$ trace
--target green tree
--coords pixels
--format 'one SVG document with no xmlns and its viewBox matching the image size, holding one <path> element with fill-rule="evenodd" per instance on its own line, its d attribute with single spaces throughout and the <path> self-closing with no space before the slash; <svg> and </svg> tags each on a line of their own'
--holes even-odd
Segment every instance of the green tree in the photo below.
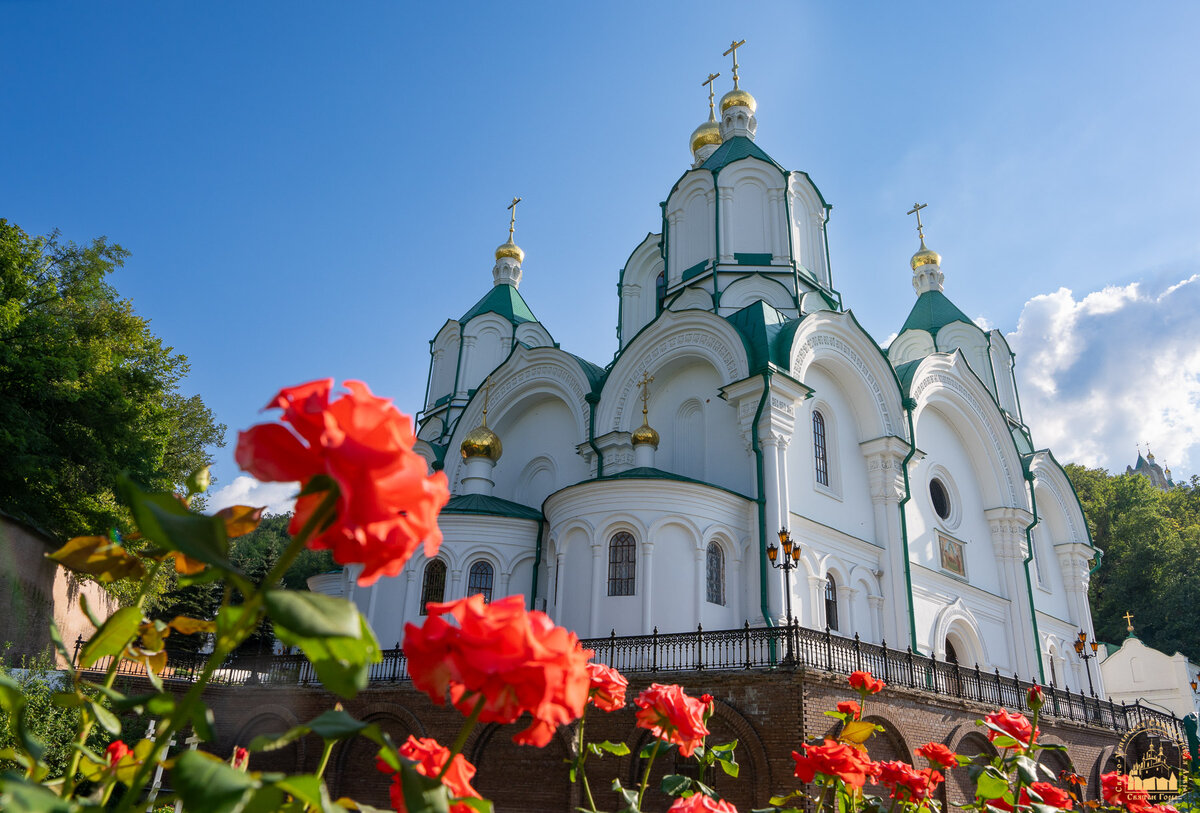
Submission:
<svg viewBox="0 0 1200 813">
<path fill-rule="evenodd" d="M 1095 544 L 1105 552 L 1101 568 L 1092 577 L 1089 594 L 1096 634 L 1102 641 L 1119 642 L 1127 636 L 1124 614 L 1132 611 L 1137 635 L 1150 646 L 1170 654 L 1179 651 L 1194 658 L 1200 654 L 1200 625 L 1196 624 L 1196 608 L 1200 593 L 1200 571 L 1194 566 L 1200 554 L 1200 482 L 1194 478 L 1191 484 L 1162 492 L 1141 475 L 1111 475 L 1103 469 L 1090 469 L 1072 464 L 1065 468 L 1080 498 Z"/>
<path fill-rule="evenodd" d="M 60 241 L 57 233 L 35 238 L 0 218 L 0 461 L 0 507 L 61 538 L 101 533 L 110 528 L 127 529 L 127 518 L 114 493 L 115 476 L 123 470 L 150 489 L 177 490 L 189 473 L 211 463 L 210 448 L 224 445 L 224 429 L 199 397 L 182 395 L 177 387 L 190 369 L 186 357 L 163 345 L 128 300 L 120 298 L 107 279 L 125 260 L 129 252 L 101 237 L 85 245 Z"/>
</svg>

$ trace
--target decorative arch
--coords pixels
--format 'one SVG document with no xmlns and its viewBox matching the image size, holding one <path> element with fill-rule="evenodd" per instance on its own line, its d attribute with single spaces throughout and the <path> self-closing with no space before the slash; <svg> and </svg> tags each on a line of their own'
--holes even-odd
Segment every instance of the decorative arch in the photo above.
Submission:
<svg viewBox="0 0 1200 813">
<path fill-rule="evenodd" d="M 749 375 L 749 362 L 742 338 L 727 320 L 705 311 L 691 310 L 683 312 L 666 311 L 639 335 L 618 358 L 607 377 L 601 401 L 597 409 L 596 432 L 629 430 L 641 419 L 637 382 L 646 371 L 653 375 L 655 371 L 680 360 L 698 359 L 712 366 L 725 383 L 741 380 Z"/>
<path fill-rule="evenodd" d="M 927 331 L 915 329 L 905 331 L 892 341 L 887 350 L 888 357 L 894 365 L 898 366 L 910 361 L 927 357 L 937 351 L 933 338 Z"/>
<path fill-rule="evenodd" d="M 737 280 L 728 285 L 721 293 L 721 307 L 723 312 L 734 312 L 761 300 L 782 312 L 791 315 L 796 314 L 796 304 L 792 292 L 777 280 L 758 274 L 754 274 Z"/>
<path fill-rule="evenodd" d="M 858 325 L 851 314 L 828 311 L 820 311 L 806 317 L 800 324 L 793 337 L 789 357 L 792 375 L 802 382 L 812 364 L 818 364 L 832 374 L 853 406 L 858 428 L 859 439 L 863 441 L 886 435 L 903 436 L 901 397 L 893 371 L 877 345 Z"/>
<path fill-rule="evenodd" d="M 669 310 L 677 312 L 694 309 L 711 311 L 713 307 L 713 298 L 711 293 L 697 286 L 687 288 L 671 300 L 668 306 Z"/>
<path fill-rule="evenodd" d="M 1085 520 L 1073 487 L 1064 470 L 1047 450 L 1035 452 L 1029 460 L 1029 468 L 1035 479 L 1035 488 L 1044 489 L 1053 497 L 1053 507 L 1057 507 L 1067 537 L 1060 539 L 1053 539 L 1051 543 L 1072 542 L 1090 543 Z M 1044 502 L 1039 500 L 1039 511 L 1044 508 Z"/>
<path fill-rule="evenodd" d="M 238 728 L 231 742 L 231 746 L 248 743 L 257 735 L 266 734 L 280 734 L 293 728 L 299 724 L 299 720 L 289 708 L 278 704 L 262 704 L 256 706 L 254 714 Z M 302 737 L 292 742 L 284 749 L 251 755 L 251 760 L 255 770 L 285 769 L 289 772 L 300 771 L 305 763 L 307 747 L 307 738 Z M 287 752 L 294 748 L 291 760 Z"/>
<path fill-rule="evenodd" d="M 619 283 L 620 299 L 620 340 L 622 347 L 658 315 L 655 287 L 657 276 L 665 270 L 660 250 L 661 234 L 649 233 L 631 254 L 622 271 Z"/>
<path fill-rule="evenodd" d="M 557 465 L 553 459 L 544 454 L 534 458 L 527 463 L 519 476 L 516 493 L 519 503 L 531 506 L 539 506 L 552 491 L 557 483 Z M 545 479 L 544 474 L 549 476 L 550 488 L 546 489 L 538 482 Z"/>
<path fill-rule="evenodd" d="M 941 608 L 935 619 L 931 643 L 935 657 L 941 660 L 946 658 L 946 642 L 950 641 L 953 645 L 960 665 L 965 668 L 979 664 L 982 669 L 991 663 L 976 619 L 959 596 L 953 603 Z"/>
<path fill-rule="evenodd" d="M 923 360 L 914 373 L 910 396 L 915 400 L 914 423 L 919 426 L 921 416 L 927 408 L 935 408 L 957 429 L 965 450 L 974 465 L 976 477 L 982 489 L 985 506 L 1027 508 L 1021 460 L 1004 417 L 989 392 L 958 352 L 951 355 L 936 354 Z"/>
<path fill-rule="evenodd" d="M 671 429 L 675 439 L 672 445 L 674 468 L 677 473 L 700 480 L 705 480 L 705 453 L 705 432 L 703 406 L 698 398 L 689 398 L 682 403 L 678 409 Z"/>
</svg>

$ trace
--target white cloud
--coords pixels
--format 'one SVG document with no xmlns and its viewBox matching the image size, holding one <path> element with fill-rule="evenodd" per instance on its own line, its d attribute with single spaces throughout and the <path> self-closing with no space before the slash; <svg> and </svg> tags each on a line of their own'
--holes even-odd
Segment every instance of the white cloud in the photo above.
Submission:
<svg viewBox="0 0 1200 813">
<path fill-rule="evenodd" d="M 1200 273 L 1155 293 L 1148 292 L 1142 283 L 1107 287 L 1078 299 L 1066 288 L 1030 299 L 1024 306 L 1016 331 L 1007 337 L 1017 356 L 1017 371 L 1022 407 L 1037 447 L 1050 447 L 1061 462 L 1076 462 L 1120 472 L 1137 458 L 1135 444 L 1149 442 L 1160 464 L 1170 465 L 1176 480 L 1197 469 L 1200 458 L 1200 318 L 1200 277 Z"/>
<path fill-rule="evenodd" d="M 988 318 L 980 314 L 979 316 L 975 317 L 973 321 L 980 329 L 986 332 L 990 332 L 995 326 Z"/>
<path fill-rule="evenodd" d="M 208 494 L 207 508 L 209 512 L 215 512 L 232 505 L 266 506 L 267 513 L 282 514 L 292 510 L 299 487 L 299 483 L 264 483 L 246 475 L 239 475 L 231 483 Z"/>
</svg>

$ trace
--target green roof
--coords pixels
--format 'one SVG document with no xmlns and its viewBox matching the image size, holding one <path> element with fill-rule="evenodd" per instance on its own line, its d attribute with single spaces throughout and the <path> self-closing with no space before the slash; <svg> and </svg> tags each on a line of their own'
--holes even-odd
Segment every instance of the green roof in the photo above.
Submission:
<svg viewBox="0 0 1200 813">
<path fill-rule="evenodd" d="M 441 514 L 498 516 L 539 521 L 543 519 L 542 513 L 537 509 L 497 497 L 479 494 L 452 496 Z"/>
<path fill-rule="evenodd" d="M 918 359 L 899 365 L 895 370 L 901 391 L 906 399 L 910 396 L 910 390 L 915 372 L 918 367 L 921 363 L 923 359 Z"/>
<path fill-rule="evenodd" d="M 746 499 L 752 498 L 728 488 L 692 478 L 651 467 L 638 467 L 610 475 L 605 475 L 597 480 L 602 481 L 628 479 L 649 479 L 670 480 L 694 484 L 704 485 L 712 488 L 716 488 Z"/>
<path fill-rule="evenodd" d="M 766 162 L 776 167 L 781 171 L 785 170 L 750 139 L 743 136 L 734 136 L 726 141 L 702 164 L 701 168 L 716 172 L 731 163 L 745 158 L 752 157 Z"/>
<path fill-rule="evenodd" d="M 786 329 L 790 321 L 779 311 L 761 299 L 724 318 L 734 326 L 743 337 L 749 356 L 749 365 L 752 372 L 764 369 L 769 361 L 785 369 L 789 366 L 787 358 L 790 350 L 790 338 L 796 328 Z M 779 340 L 786 333 L 786 341 Z M 791 320 L 798 324 L 800 320 Z"/>
<path fill-rule="evenodd" d="M 579 364 L 590 384 L 593 392 L 598 392 L 607 374 L 605 368 L 601 367 L 574 354 L 566 353 Z"/>
<path fill-rule="evenodd" d="M 465 314 L 458 322 L 465 324 L 475 317 L 490 312 L 500 315 L 515 325 L 524 322 L 534 322 L 538 321 L 515 287 L 506 283 L 495 286 Z"/>
<path fill-rule="evenodd" d="M 960 310 L 940 291 L 932 290 L 920 295 L 899 333 L 902 334 L 909 329 L 923 330 L 935 336 L 939 329 L 951 323 L 960 321 L 971 325 L 975 323 Z"/>
</svg>

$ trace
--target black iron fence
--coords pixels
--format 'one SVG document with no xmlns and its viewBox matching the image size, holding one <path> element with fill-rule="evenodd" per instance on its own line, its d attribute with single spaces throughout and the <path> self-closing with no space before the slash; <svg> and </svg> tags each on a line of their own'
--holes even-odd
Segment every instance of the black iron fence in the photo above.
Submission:
<svg viewBox="0 0 1200 813">
<path fill-rule="evenodd" d="M 858 670 L 868 671 L 887 684 L 980 703 L 993 708 L 1028 711 L 1026 694 L 1033 683 L 995 671 L 990 672 L 914 653 L 911 649 L 899 650 L 824 631 L 808 629 L 794 623 L 789 627 L 750 627 L 748 623 L 740 629 L 663 634 L 620 636 L 582 640 L 583 646 L 596 652 L 593 659 L 626 673 L 748 670 L 758 668 L 807 669 L 845 675 Z M 1172 715 L 1137 703 L 1130 705 L 1051 686 L 1043 687 L 1046 699 L 1041 715 L 1117 731 L 1128 731 L 1152 722 L 1163 725 L 1183 738 L 1182 722 Z M 236 654 L 224 661 L 209 680 L 214 685 L 319 685 L 317 674 L 303 654 Z M 160 674 L 162 680 L 193 682 L 208 658 L 205 654 L 168 652 L 167 665 Z M 408 681 L 406 657 L 399 646 L 382 651 L 382 662 L 371 665 L 370 682 Z M 120 675 L 145 675 L 145 664 L 123 659 L 116 670 Z M 104 658 L 87 669 L 106 672 L 112 659 Z M 83 641 L 78 639 L 75 650 L 76 663 Z"/>
</svg>

